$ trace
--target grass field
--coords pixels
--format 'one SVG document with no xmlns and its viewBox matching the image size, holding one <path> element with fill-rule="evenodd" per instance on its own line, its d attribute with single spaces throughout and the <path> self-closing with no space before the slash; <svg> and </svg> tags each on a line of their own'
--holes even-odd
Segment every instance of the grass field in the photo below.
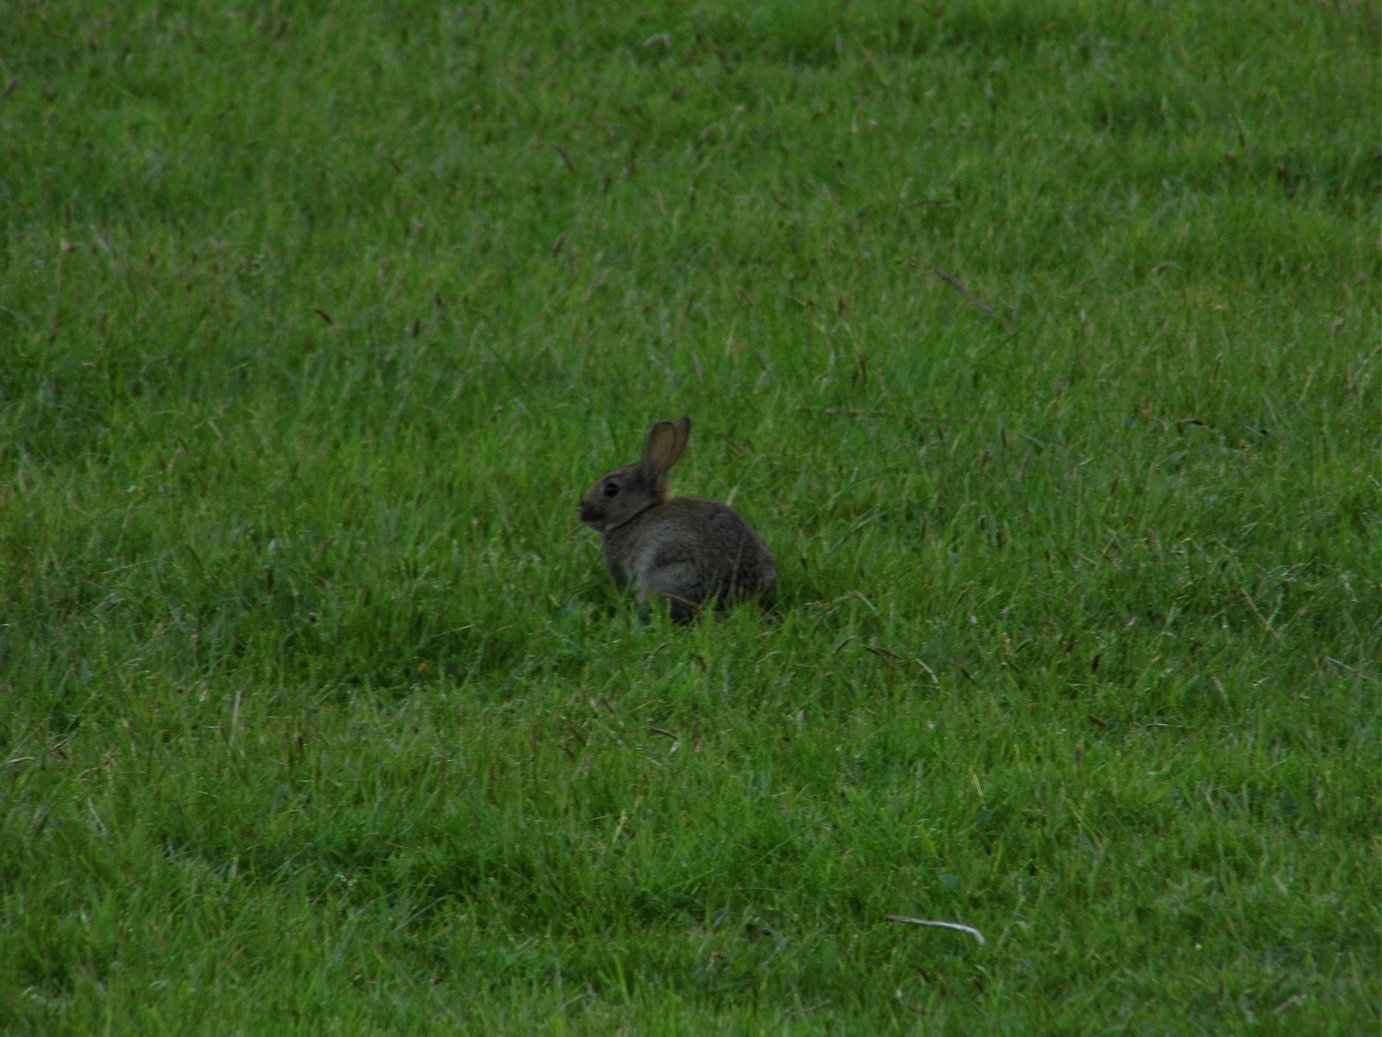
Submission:
<svg viewBox="0 0 1382 1037">
<path fill-rule="evenodd" d="M 1373 3 L 903 2 L 384 4 L 17 2 L 0 30 L 0 1033 L 1361 1034 L 1382 1026 L 1379 673 L 1382 652 L 1379 8 Z M 688 413 L 697 425 L 673 491 L 733 500 L 778 555 L 779 600 L 685 629 L 638 619 L 611 587 L 575 503 L 596 475 L 633 459 L 651 422 Z M 894 922 L 889 915 L 964 923 L 985 936 Z"/>
</svg>

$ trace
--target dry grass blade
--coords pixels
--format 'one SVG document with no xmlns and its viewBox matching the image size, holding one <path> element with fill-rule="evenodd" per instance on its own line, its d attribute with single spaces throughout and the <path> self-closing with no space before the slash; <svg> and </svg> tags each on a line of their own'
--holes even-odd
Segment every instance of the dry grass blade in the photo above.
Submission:
<svg viewBox="0 0 1382 1037">
<path fill-rule="evenodd" d="M 885 916 L 886 920 L 897 923 L 921 927 L 941 928 L 969 934 L 981 945 L 986 945 L 986 939 L 980 930 L 971 926 L 957 922 L 937 920 L 926 920 L 891 914 Z"/>
</svg>

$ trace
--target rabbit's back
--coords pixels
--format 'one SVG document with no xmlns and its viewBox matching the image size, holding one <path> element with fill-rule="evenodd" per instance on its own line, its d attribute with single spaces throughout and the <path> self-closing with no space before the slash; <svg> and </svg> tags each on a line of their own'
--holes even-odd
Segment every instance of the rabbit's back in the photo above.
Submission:
<svg viewBox="0 0 1382 1037">
<path fill-rule="evenodd" d="M 675 618 L 688 618 L 696 608 L 715 598 L 724 604 L 759 596 L 770 590 L 777 579 L 773 557 L 746 519 L 720 502 L 695 498 L 677 498 L 648 509 L 633 521 L 605 535 L 604 557 L 618 585 L 634 582 L 642 599 L 667 598 Z"/>
</svg>

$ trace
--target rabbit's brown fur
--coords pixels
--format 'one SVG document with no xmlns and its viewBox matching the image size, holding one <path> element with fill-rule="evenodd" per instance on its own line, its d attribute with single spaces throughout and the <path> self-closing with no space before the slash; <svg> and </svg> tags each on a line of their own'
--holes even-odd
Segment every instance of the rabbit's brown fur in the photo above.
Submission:
<svg viewBox="0 0 1382 1037">
<path fill-rule="evenodd" d="M 650 429 L 640 461 L 605 475 L 586 493 L 580 504 L 581 521 L 602 533 L 604 560 L 617 586 L 634 585 L 642 608 L 664 601 L 675 621 L 687 623 L 712 599 L 723 605 L 761 596 L 773 587 L 777 576 L 773 557 L 748 522 L 725 504 L 699 498 L 667 498 L 667 473 L 683 454 L 690 431 L 689 417 L 676 422 L 660 421 Z"/>
</svg>

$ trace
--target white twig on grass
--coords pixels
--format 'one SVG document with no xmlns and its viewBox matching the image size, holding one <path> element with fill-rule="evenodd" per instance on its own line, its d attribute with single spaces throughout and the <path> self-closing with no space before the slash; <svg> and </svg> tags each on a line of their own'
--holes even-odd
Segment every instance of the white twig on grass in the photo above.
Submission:
<svg viewBox="0 0 1382 1037">
<path fill-rule="evenodd" d="M 926 920 L 891 914 L 885 916 L 886 920 L 897 923 L 924 927 L 941 928 L 965 933 L 973 936 L 980 945 L 986 945 L 986 940 L 982 932 L 971 926 L 957 922 L 934 920 Z"/>
</svg>

